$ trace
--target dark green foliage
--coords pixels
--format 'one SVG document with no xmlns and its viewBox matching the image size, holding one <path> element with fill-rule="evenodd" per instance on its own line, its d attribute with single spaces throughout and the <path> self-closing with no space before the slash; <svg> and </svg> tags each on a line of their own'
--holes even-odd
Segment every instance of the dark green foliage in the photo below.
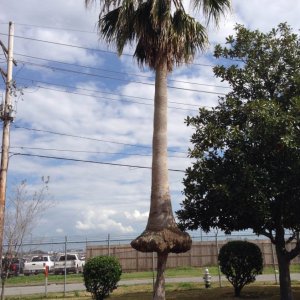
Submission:
<svg viewBox="0 0 300 300">
<path fill-rule="evenodd" d="M 186 172 L 183 208 L 178 215 L 185 228 L 196 229 L 200 226 L 207 232 L 212 227 L 218 227 L 229 233 L 235 230 L 243 230 L 251 228 L 258 234 L 263 234 L 275 240 L 276 229 L 283 228 L 298 232 L 300 228 L 300 184 L 300 130 L 300 41 L 298 36 L 292 33 L 292 29 L 285 24 L 280 24 L 277 28 L 266 34 L 248 30 L 239 24 L 236 28 L 236 37 L 227 38 L 227 47 L 216 46 L 215 57 L 232 60 L 233 64 L 228 66 L 221 65 L 214 68 L 215 75 L 228 83 L 233 89 L 226 97 L 220 99 L 219 105 L 211 110 L 201 108 L 197 117 L 187 117 L 187 124 L 194 127 L 195 131 L 191 140 L 194 146 L 189 155 L 197 160 Z"/>
<path fill-rule="evenodd" d="M 251 229 L 258 235 L 264 235 L 271 240 L 288 260 L 292 259 L 300 253 L 299 233 L 300 229 L 300 184 L 300 46 L 300 39 L 287 24 L 280 24 L 277 28 L 266 34 L 249 30 L 240 25 L 236 25 L 236 36 L 227 38 L 227 47 L 216 46 L 215 57 L 233 61 L 231 65 L 221 65 L 214 68 L 215 75 L 228 83 L 233 90 L 220 100 L 218 106 L 212 109 L 200 108 L 198 116 L 186 118 L 187 125 L 195 127 L 191 140 L 193 147 L 190 151 L 190 156 L 196 160 L 187 170 L 184 180 L 184 191 L 185 199 L 182 204 L 182 208 L 177 213 L 183 227 L 192 230 L 200 227 L 207 232 L 214 228 L 218 228 L 229 234 L 233 231 Z M 290 234 L 289 242 L 294 239 L 298 245 L 291 251 L 285 247 L 285 236 Z"/>
<path fill-rule="evenodd" d="M 221 272 L 225 274 L 226 277 L 233 286 L 235 291 L 235 296 L 239 298 L 241 290 L 244 286 L 250 283 L 255 281 L 256 275 L 261 274 L 263 267 L 263 260 L 261 251 L 259 247 L 255 244 L 245 241 L 231 241 L 224 245 L 220 250 L 218 258 L 221 270 Z"/>
<path fill-rule="evenodd" d="M 248 30 L 240 24 L 235 27 L 236 35 L 228 37 L 225 47 L 218 45 L 215 50 L 215 57 L 220 58 L 225 65 L 219 65 L 214 68 L 215 75 L 228 83 L 232 90 L 226 96 L 219 99 L 219 105 L 212 109 L 200 108 L 198 116 L 187 118 L 186 123 L 195 129 L 191 139 L 193 146 L 190 151 L 190 155 L 194 160 L 192 166 L 186 170 L 184 194 L 185 198 L 177 214 L 183 228 L 194 230 L 200 227 L 207 232 L 214 228 L 222 229 L 226 234 L 234 231 L 252 229 L 254 233 L 268 237 L 275 246 L 279 267 L 282 299 L 292 299 L 291 294 L 289 267 L 289 261 L 300 254 L 300 126 L 300 37 L 286 24 L 280 24 L 268 33 Z M 292 241 L 296 243 L 291 247 L 286 246 Z"/>
<path fill-rule="evenodd" d="M 117 288 L 117 284 L 120 279 L 122 271 L 121 266 L 117 258 L 110 256 L 97 256 L 89 259 L 84 267 L 83 275 L 84 279 L 84 283 L 88 292 L 91 292 L 93 299 L 97 300 L 101 300 L 108 296 L 110 292 Z"/>
</svg>

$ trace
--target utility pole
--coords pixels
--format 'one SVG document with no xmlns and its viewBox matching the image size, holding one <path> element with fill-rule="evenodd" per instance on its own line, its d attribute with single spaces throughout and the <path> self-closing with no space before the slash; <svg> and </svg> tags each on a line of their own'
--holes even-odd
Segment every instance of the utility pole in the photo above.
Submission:
<svg viewBox="0 0 300 300">
<path fill-rule="evenodd" d="M 0 43 L 7 58 L 7 73 L 1 70 L 2 75 L 6 75 L 6 87 L 5 98 L 4 103 L 0 105 L 0 118 L 3 122 L 2 144 L 1 155 L 0 183 L 0 261 L 2 261 L 3 248 L 4 230 L 5 203 L 6 197 L 6 188 L 8 165 L 9 156 L 10 134 L 10 124 L 13 120 L 13 108 L 11 98 L 14 84 L 12 78 L 12 72 L 14 60 L 13 59 L 13 47 L 14 25 L 12 22 L 9 22 L 9 27 L 8 48 L 6 49 L 4 45 Z"/>
</svg>

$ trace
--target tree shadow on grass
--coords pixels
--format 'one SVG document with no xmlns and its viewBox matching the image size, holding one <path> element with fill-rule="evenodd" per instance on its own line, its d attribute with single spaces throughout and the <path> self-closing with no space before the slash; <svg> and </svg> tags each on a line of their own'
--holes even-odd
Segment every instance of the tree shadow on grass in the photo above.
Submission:
<svg viewBox="0 0 300 300">
<path fill-rule="evenodd" d="M 240 298 L 234 297 L 234 291 L 232 286 L 218 287 L 214 287 L 206 289 L 201 287 L 195 289 L 184 290 L 166 291 L 166 300 L 224 300 L 236 300 L 240 299 L 255 300 L 280 300 L 280 291 L 278 285 L 261 285 L 257 286 L 255 285 L 253 286 L 248 286 L 243 288 Z M 131 293 L 115 296 L 110 297 L 110 300 L 152 300 L 152 292 L 138 292 L 136 293 Z M 300 300 L 300 287 L 293 287 L 294 300 Z"/>
</svg>

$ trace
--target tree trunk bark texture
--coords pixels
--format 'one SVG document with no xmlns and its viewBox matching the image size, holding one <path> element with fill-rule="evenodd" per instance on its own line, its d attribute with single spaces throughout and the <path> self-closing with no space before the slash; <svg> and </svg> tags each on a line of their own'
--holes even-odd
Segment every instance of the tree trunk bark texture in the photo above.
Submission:
<svg viewBox="0 0 300 300">
<path fill-rule="evenodd" d="M 5 286 L 6 280 L 7 278 L 2 278 L 1 285 L 2 289 L 1 290 L 1 300 L 5 300 Z M 7 277 L 7 275 L 5 276 Z"/>
<path fill-rule="evenodd" d="M 150 209 L 147 226 L 143 233 L 131 242 L 131 246 L 135 249 L 142 252 L 157 252 L 158 261 L 157 262 L 157 276 L 154 291 L 153 300 L 165 300 L 165 282 L 164 273 L 166 268 L 168 253 L 180 253 L 188 251 L 191 247 L 192 242 L 190 236 L 179 229 L 176 224 L 172 209 L 169 187 L 168 172 L 168 158 L 167 135 L 167 76 L 168 72 L 166 63 L 156 69 L 155 87 L 154 110 L 152 153 L 152 175 L 151 196 Z"/>
<path fill-rule="evenodd" d="M 280 299 L 283 300 L 293 300 L 294 298 L 292 292 L 291 284 L 290 271 L 290 260 L 285 253 L 284 248 L 280 247 L 281 246 L 276 245 L 276 251 L 278 263 L 279 271 L 280 291 Z"/>
<path fill-rule="evenodd" d="M 165 273 L 166 266 L 168 255 L 168 253 L 158 253 L 157 260 L 157 273 L 155 285 L 154 289 L 153 300 L 164 300 L 165 298 L 165 277 L 164 273 Z"/>
<path fill-rule="evenodd" d="M 240 297 L 241 293 L 241 288 L 239 287 L 235 287 L 234 290 L 234 296 L 238 298 Z"/>
<path fill-rule="evenodd" d="M 151 201 L 148 222 L 145 230 L 141 235 L 131 242 L 132 247 L 139 251 L 145 252 L 170 253 L 168 252 L 179 253 L 184 252 L 190 249 L 191 245 L 191 241 L 190 237 L 187 233 L 183 233 L 177 226 L 173 214 L 170 196 L 168 176 L 168 158 L 167 135 L 167 76 L 168 72 L 166 64 L 156 69 L 154 108 L 153 135 L 152 152 L 152 174 Z"/>
<path fill-rule="evenodd" d="M 162 67 L 161 69 L 156 71 L 154 110 L 153 130 L 152 153 L 152 175 L 151 198 L 150 214 L 148 219 L 147 230 L 158 231 L 168 227 L 176 226 L 172 211 L 169 188 L 168 171 L 168 156 L 167 133 L 167 118 L 168 120 L 167 111 L 167 71 L 166 67 Z"/>
</svg>

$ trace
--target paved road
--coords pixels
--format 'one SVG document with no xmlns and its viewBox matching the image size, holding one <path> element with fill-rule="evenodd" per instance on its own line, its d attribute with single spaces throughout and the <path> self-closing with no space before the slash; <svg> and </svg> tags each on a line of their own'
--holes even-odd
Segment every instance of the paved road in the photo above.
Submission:
<svg viewBox="0 0 300 300">
<path fill-rule="evenodd" d="M 45 286 L 24 286 L 20 287 L 5 287 L 5 295 L 14 295 L 18 296 L 32 294 L 45 293 Z M 202 277 L 191 277 L 189 278 L 166 278 L 166 282 L 172 282 L 176 283 L 181 282 L 196 282 L 203 283 Z M 138 279 L 134 280 L 123 280 L 119 282 L 119 285 L 131 285 L 148 284 L 152 284 L 152 279 Z M 65 291 L 67 292 L 72 291 L 76 291 L 85 290 L 85 285 L 78 283 L 76 284 L 66 284 Z M 64 292 L 64 284 L 49 284 L 47 287 L 47 292 Z M 256 277 L 258 281 L 271 281 L 275 282 L 275 275 L 260 275 Z M 291 273 L 291 280 L 300 280 L 300 273 Z M 218 282 L 219 280 L 218 276 L 212 276 L 212 282 Z M 222 276 L 222 280 L 226 281 L 226 278 Z M 278 275 L 277 278 L 278 281 Z"/>
</svg>

